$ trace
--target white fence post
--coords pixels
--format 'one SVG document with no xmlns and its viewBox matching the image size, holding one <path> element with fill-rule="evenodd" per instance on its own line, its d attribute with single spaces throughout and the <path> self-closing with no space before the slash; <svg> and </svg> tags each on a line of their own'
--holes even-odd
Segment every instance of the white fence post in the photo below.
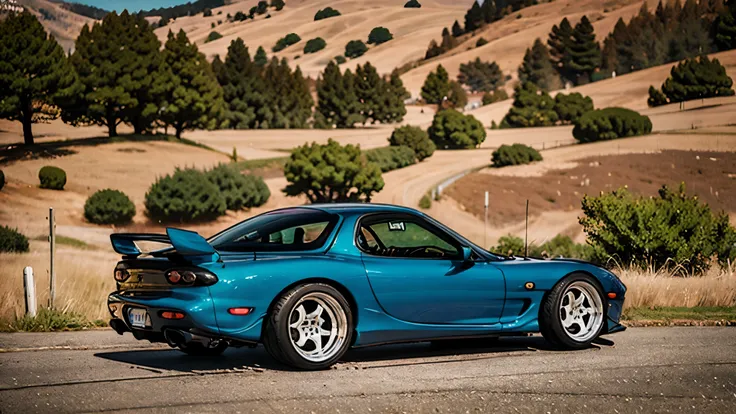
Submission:
<svg viewBox="0 0 736 414">
<path fill-rule="evenodd" d="M 25 298 L 26 315 L 33 317 L 37 316 L 36 315 L 37 307 L 36 303 L 35 284 L 34 278 L 33 271 L 32 267 L 26 266 L 23 271 Z"/>
<path fill-rule="evenodd" d="M 49 224 L 50 258 L 50 267 L 49 271 L 50 279 L 49 281 L 50 285 L 49 308 L 53 309 L 54 305 L 55 293 L 55 270 L 54 266 L 55 246 L 55 227 L 54 210 L 52 206 L 49 210 Z"/>
</svg>

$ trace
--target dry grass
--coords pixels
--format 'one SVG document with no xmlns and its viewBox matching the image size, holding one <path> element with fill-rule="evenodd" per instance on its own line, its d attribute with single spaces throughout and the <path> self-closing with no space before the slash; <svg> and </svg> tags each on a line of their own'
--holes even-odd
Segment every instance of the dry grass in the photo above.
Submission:
<svg viewBox="0 0 736 414">
<path fill-rule="evenodd" d="M 621 268 L 614 271 L 628 287 L 624 309 L 648 307 L 736 307 L 736 267 L 721 269 L 715 266 L 703 276 L 678 277 L 664 271 L 642 270 L 631 268 Z M 61 248 L 57 252 L 57 285 L 56 307 L 61 311 L 78 313 L 90 320 L 107 319 L 106 300 L 108 294 L 116 288 L 111 272 L 118 258 L 115 254 L 107 252 Z M 24 313 L 24 299 L 22 273 L 24 266 L 33 266 L 36 279 L 36 288 L 39 306 L 48 304 L 48 255 L 39 244 L 32 242 L 32 253 L 20 254 L 0 254 L 0 319 L 11 320 Z"/>
<path fill-rule="evenodd" d="M 111 273 L 117 260 L 117 255 L 95 251 L 58 248 L 56 267 L 56 293 L 55 306 L 59 311 L 79 313 L 89 320 L 107 319 L 109 315 L 106 306 L 107 295 L 116 289 Z M 31 253 L 20 254 L 0 253 L 0 320 L 11 320 L 25 313 L 23 282 L 23 268 L 32 265 L 34 272 L 38 307 L 47 305 L 49 296 L 48 253 L 32 249 Z"/>
<path fill-rule="evenodd" d="M 721 269 L 715 266 L 702 276 L 674 276 L 670 273 L 662 270 L 656 271 L 651 269 L 643 270 L 633 268 L 613 270 L 628 288 L 624 308 L 657 307 L 731 307 L 736 306 L 736 267 L 725 268 Z"/>
</svg>

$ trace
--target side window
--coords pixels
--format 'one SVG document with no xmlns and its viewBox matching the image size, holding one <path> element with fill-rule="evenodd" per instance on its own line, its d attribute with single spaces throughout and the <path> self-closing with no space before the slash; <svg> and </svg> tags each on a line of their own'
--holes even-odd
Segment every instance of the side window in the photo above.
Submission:
<svg viewBox="0 0 736 414">
<path fill-rule="evenodd" d="M 289 228 L 274 232 L 268 235 L 268 240 L 264 243 L 284 245 L 304 245 L 315 241 L 322 233 L 330 222 L 322 222 L 320 223 L 313 223 Z"/>
<path fill-rule="evenodd" d="M 371 242 L 364 243 L 368 246 L 367 252 L 374 255 L 390 257 L 423 258 L 457 258 L 460 254 L 459 249 L 444 238 L 433 231 L 415 222 L 399 219 L 395 220 L 388 220 L 370 223 L 362 226 L 361 232 L 366 241 L 371 240 Z"/>
</svg>

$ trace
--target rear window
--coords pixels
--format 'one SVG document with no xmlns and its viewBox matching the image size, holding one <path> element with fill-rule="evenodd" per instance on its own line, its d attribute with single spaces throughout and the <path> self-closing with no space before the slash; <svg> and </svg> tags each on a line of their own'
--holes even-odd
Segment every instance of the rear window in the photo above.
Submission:
<svg viewBox="0 0 736 414">
<path fill-rule="evenodd" d="M 270 212 L 254 217 L 236 225 L 212 237 L 208 242 L 219 251 L 303 251 L 317 249 L 323 247 L 338 221 L 337 215 L 306 208 L 294 208 Z"/>
</svg>

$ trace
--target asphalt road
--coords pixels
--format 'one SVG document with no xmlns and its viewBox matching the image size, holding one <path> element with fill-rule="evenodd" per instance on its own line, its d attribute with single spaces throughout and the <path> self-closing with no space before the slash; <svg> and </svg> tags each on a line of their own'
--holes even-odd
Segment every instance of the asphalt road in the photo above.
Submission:
<svg viewBox="0 0 736 414">
<path fill-rule="evenodd" d="M 495 344 L 484 342 L 466 343 L 463 347 L 436 348 L 426 344 L 397 345 L 350 351 L 339 365 L 330 370 L 318 372 L 293 372 L 271 361 L 261 346 L 256 349 L 231 349 L 220 358 L 193 358 L 164 347 L 152 347 L 108 331 L 50 334 L 1 334 L 0 341 L 0 413 L 117 411 L 212 412 L 520 412 L 558 413 L 657 412 L 736 412 L 736 328 L 667 327 L 663 328 L 634 328 L 612 336 L 591 349 L 574 352 L 550 351 L 541 337 L 505 338 Z"/>
</svg>

